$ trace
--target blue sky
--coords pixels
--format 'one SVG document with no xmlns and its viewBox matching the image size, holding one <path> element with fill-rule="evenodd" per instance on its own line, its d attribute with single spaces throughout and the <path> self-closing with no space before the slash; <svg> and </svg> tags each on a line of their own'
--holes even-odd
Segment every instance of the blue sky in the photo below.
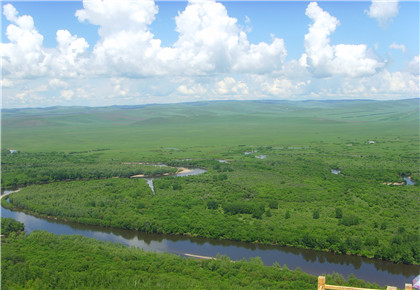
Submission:
<svg viewBox="0 0 420 290">
<path fill-rule="evenodd" d="M 266 2 L 248 1 L 232 1 L 220 2 L 210 1 L 140 1 L 38 2 L 2 1 L 2 107 L 42 107 L 58 105 L 78 105 L 97 106 L 121 104 L 171 103 L 176 102 L 210 100 L 288 99 L 293 100 L 320 99 L 399 99 L 419 97 L 419 1 L 413 1 L 340 1 L 270 1 Z"/>
</svg>

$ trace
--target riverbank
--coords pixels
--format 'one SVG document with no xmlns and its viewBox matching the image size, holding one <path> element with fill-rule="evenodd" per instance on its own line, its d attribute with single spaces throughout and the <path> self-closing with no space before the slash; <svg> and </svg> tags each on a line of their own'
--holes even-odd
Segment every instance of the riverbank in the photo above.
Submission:
<svg viewBox="0 0 420 290">
<path fill-rule="evenodd" d="M 13 193 L 19 192 L 21 189 L 20 188 L 16 190 L 3 193 L 0 197 L 0 200 L 4 197 L 9 195 Z"/>
<path fill-rule="evenodd" d="M 187 174 L 193 171 L 193 169 L 191 169 L 183 167 L 176 167 L 177 171 L 174 173 L 168 173 L 153 175 L 147 175 L 141 174 L 130 176 L 130 178 L 157 178 L 161 177 L 174 175 L 174 176 L 178 175 L 182 175 Z"/>
<path fill-rule="evenodd" d="M 182 167 L 177 167 L 177 174 L 185 174 L 191 172 L 192 170 L 188 168 Z"/>
<path fill-rule="evenodd" d="M 155 253 L 140 251 L 134 248 L 124 247 L 116 244 L 102 242 L 74 235 L 70 236 L 66 235 L 59 236 L 42 231 L 38 231 L 19 239 L 19 242 L 11 240 L 2 245 L 2 286 L 9 288 L 20 288 L 29 285 L 47 289 L 56 288 L 98 288 L 111 289 L 116 288 L 129 289 L 139 286 L 149 289 L 161 288 L 168 289 L 177 289 L 181 288 L 190 289 L 225 289 L 238 288 L 257 289 L 261 288 L 286 289 L 316 289 L 316 276 L 309 275 L 299 270 L 294 271 L 279 265 L 268 267 L 263 265 L 260 259 L 243 260 L 232 263 L 229 258 L 222 256 L 218 259 L 187 259 L 164 253 Z M 379 286 L 359 280 L 353 277 L 346 282 L 342 276 L 335 274 L 327 277 L 328 281 L 337 285 L 353 286 L 375 288 L 379 289 Z M 12 267 L 8 266 L 18 263 L 16 253 L 24 256 L 28 267 Z M 43 268 L 36 267 L 41 259 L 43 263 Z M 64 268 L 66 275 L 61 275 Z M 41 275 L 43 279 L 36 279 Z"/>
</svg>

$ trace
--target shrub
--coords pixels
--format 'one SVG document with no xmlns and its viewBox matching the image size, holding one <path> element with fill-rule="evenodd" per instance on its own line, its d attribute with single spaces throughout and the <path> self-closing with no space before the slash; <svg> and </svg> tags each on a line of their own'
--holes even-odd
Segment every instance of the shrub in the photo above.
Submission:
<svg viewBox="0 0 420 290">
<path fill-rule="evenodd" d="M 344 215 L 342 219 L 340 220 L 339 224 L 346 225 L 344 226 L 349 226 L 358 225 L 359 223 L 359 219 L 356 215 L 352 214 L 347 214 L 349 215 Z"/>
</svg>

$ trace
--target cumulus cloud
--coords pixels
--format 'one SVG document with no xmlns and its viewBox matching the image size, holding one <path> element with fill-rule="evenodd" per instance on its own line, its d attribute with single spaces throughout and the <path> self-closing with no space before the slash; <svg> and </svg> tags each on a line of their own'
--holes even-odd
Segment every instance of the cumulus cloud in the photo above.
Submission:
<svg viewBox="0 0 420 290">
<path fill-rule="evenodd" d="M 43 36 L 37 31 L 32 17 L 27 15 L 19 16 L 17 11 L 14 6 L 10 4 L 3 5 L 3 13 L 8 21 L 13 23 L 7 26 L 6 35 L 11 43 L 1 43 L 0 47 L 2 51 L 2 70 L 4 75 L 9 75 L 16 78 L 39 77 L 48 75 L 61 76 L 76 76 L 80 72 L 81 64 L 87 60 L 78 59 L 86 50 L 88 46 L 87 42 L 82 38 L 77 38 L 77 36 L 73 36 L 66 30 L 61 30 L 57 31 L 57 39 L 58 47 L 54 49 L 46 49 L 43 45 Z"/>
<path fill-rule="evenodd" d="M 74 36 L 70 34 L 70 32 L 66 30 L 58 30 L 56 34 L 56 39 L 58 44 L 57 49 L 52 53 L 53 59 L 51 66 L 54 72 L 57 72 L 58 75 L 65 76 L 76 76 L 83 71 L 88 60 L 85 54 L 89 46 L 89 45 L 84 38 L 78 38 L 77 35 Z"/>
<path fill-rule="evenodd" d="M 372 3 L 370 7 L 366 12 L 367 13 L 369 17 L 374 18 L 377 20 L 379 25 L 384 28 L 392 22 L 394 17 L 395 18 L 398 14 L 399 7 L 398 4 L 398 0 L 372 0 Z"/>
<path fill-rule="evenodd" d="M 83 1 L 84 9 L 76 11 L 79 21 L 85 21 L 99 26 L 98 32 L 101 37 L 100 41 L 94 46 L 92 60 L 92 67 L 99 74 L 111 73 L 115 75 L 144 76 L 151 76 L 172 74 L 183 75 L 202 75 L 211 73 L 230 72 L 259 72 L 264 73 L 280 69 L 287 54 L 283 39 L 274 38 L 270 44 L 263 42 L 256 44 L 249 43 L 246 33 L 237 24 L 237 19 L 229 16 L 224 5 L 213 0 L 205 1 L 190 1 L 185 9 L 175 17 L 176 27 L 179 37 L 172 47 L 162 47 L 160 39 L 155 38 L 149 27 L 155 19 L 158 8 L 153 1 L 132 1 L 128 0 L 116 2 L 110 0 Z"/>
<path fill-rule="evenodd" d="M 215 86 L 217 94 L 218 93 L 219 94 L 228 95 L 226 94 L 233 95 L 245 95 L 249 94 L 249 90 L 247 85 L 245 82 L 241 81 L 237 81 L 232 77 L 226 77 L 222 80 L 217 82 Z"/>
<path fill-rule="evenodd" d="M 28 89 L 23 89 L 19 90 L 15 93 L 12 94 L 5 99 L 2 100 L 7 107 L 10 103 L 15 105 L 16 107 L 16 104 L 20 104 L 20 106 L 30 106 L 35 104 L 39 104 L 39 102 L 45 99 L 42 94 L 47 91 L 48 91 L 48 86 L 44 84 Z"/>
<path fill-rule="evenodd" d="M 408 64 L 408 67 L 407 71 L 415 75 L 419 76 L 420 64 L 419 60 L 420 56 L 418 55 L 414 57 L 413 58 Z"/>
<path fill-rule="evenodd" d="M 27 15 L 20 16 L 12 4 L 4 5 L 4 14 L 11 23 L 6 30 L 10 43 L 2 44 L 4 73 L 19 77 L 30 77 L 52 75 L 59 77 L 75 77 L 81 75 L 99 76 L 104 75 L 137 77 L 171 75 L 201 75 L 217 73 L 268 73 L 282 69 L 287 52 L 283 39 L 273 37 L 271 43 L 262 42 L 254 44 L 249 42 L 246 33 L 237 25 L 237 19 L 229 16 L 224 5 L 213 0 L 189 2 L 186 8 L 175 17 L 176 27 L 179 37 L 172 47 L 162 47 L 160 39 L 156 39 L 149 28 L 158 12 L 158 8 L 153 1 L 138 1 L 126 0 L 117 2 L 110 0 L 83 1 L 83 9 L 76 11 L 75 15 L 80 22 L 87 22 L 97 26 L 100 39 L 94 46 L 92 52 L 88 51 L 89 45 L 85 39 L 72 34 L 67 30 L 58 30 L 56 34 L 57 47 L 52 49 L 43 48 L 43 36 L 36 30 L 32 17 Z"/>
<path fill-rule="evenodd" d="M 75 15 L 80 22 L 87 22 L 99 26 L 98 33 L 101 38 L 98 43 L 94 46 L 92 58 L 92 68 L 96 74 L 127 75 L 139 76 L 140 75 L 157 75 L 166 73 L 165 61 L 171 58 L 171 54 L 169 51 L 162 49 L 160 40 L 155 38 L 149 27 L 155 18 L 158 8 L 153 1 L 137 1 L 125 0 L 121 1 L 105 0 L 96 0 L 92 1 L 83 1 L 83 5 L 84 9 L 78 10 Z"/>
<path fill-rule="evenodd" d="M 366 45 L 362 44 L 358 45 L 350 45 L 344 44 L 330 45 L 330 36 L 335 30 L 340 23 L 336 18 L 320 8 L 316 2 L 311 2 L 308 6 L 305 13 L 313 22 L 310 26 L 309 31 L 305 36 L 304 42 L 305 50 L 305 54 L 300 58 L 300 63 L 311 71 L 315 77 L 328 77 L 334 75 L 338 75 L 350 77 L 359 77 L 365 75 L 371 75 L 377 72 L 378 69 L 385 65 L 371 55 Z"/>
<path fill-rule="evenodd" d="M 303 81 L 293 81 L 289 79 L 285 78 L 273 78 L 272 80 L 268 79 L 262 82 L 261 89 L 265 93 L 271 96 L 282 98 L 294 98 L 299 95 L 303 93 L 305 88 L 311 83 L 311 80 Z"/>
<path fill-rule="evenodd" d="M 179 34 L 179 38 L 173 47 L 177 50 L 178 59 L 182 64 L 189 63 L 189 65 L 186 69 L 191 72 L 249 72 L 265 72 L 280 69 L 287 54 L 283 39 L 274 38 L 271 44 L 263 42 L 256 44 L 250 44 L 248 40 L 245 32 L 238 27 L 236 18 L 229 17 L 225 6 L 212 0 L 213 1 L 190 1 L 185 10 L 178 15 L 175 19 L 177 25 L 176 29 Z"/>
<path fill-rule="evenodd" d="M 3 13 L 8 21 L 12 23 L 7 27 L 6 32 L 7 37 L 11 43 L 1 43 L 2 59 L 2 70 L 4 75 L 15 75 L 19 77 L 43 75 L 47 70 L 45 63 L 47 58 L 42 48 L 43 36 L 36 30 L 32 17 L 27 15 L 19 16 L 17 11 L 14 6 L 10 4 L 3 5 Z"/>
<path fill-rule="evenodd" d="M 129 95 L 130 90 L 129 89 L 124 83 L 122 79 L 115 78 L 111 80 L 111 81 L 113 85 L 113 90 L 115 95 L 118 96 L 125 96 Z"/>
<path fill-rule="evenodd" d="M 207 93 L 207 90 L 200 84 L 194 84 L 194 85 L 187 86 L 189 85 L 181 85 L 177 88 L 177 92 L 178 92 L 182 95 L 203 95 Z"/>
<path fill-rule="evenodd" d="M 49 81 L 49 86 L 52 88 L 67 88 L 69 86 L 68 83 L 60 79 L 54 78 Z"/>
<path fill-rule="evenodd" d="M 395 72 L 383 71 L 378 74 L 366 80 L 366 85 L 369 89 L 371 94 L 378 98 L 382 98 L 381 94 L 386 98 L 394 98 L 401 95 L 407 97 L 414 97 L 419 95 L 419 77 L 408 72 Z"/>
<path fill-rule="evenodd" d="M 3 5 L 3 14 L 10 23 L 6 29 L 7 43 L 1 43 L 3 78 L 1 82 L 3 90 L 3 102 L 7 106 L 51 105 L 53 101 L 59 104 L 109 105 L 117 103 L 147 103 L 220 99 L 291 98 L 309 97 L 320 98 L 364 97 L 371 98 L 418 97 L 419 56 L 414 57 L 406 66 L 403 72 L 386 72 L 384 63 L 364 44 L 331 44 L 331 36 L 340 24 L 339 20 L 322 9 L 315 3 L 310 3 L 305 12 L 312 21 L 304 40 L 305 51 L 300 58 L 286 61 L 287 51 L 284 40 L 274 36 L 267 42 L 251 43 L 248 38 L 250 19 L 245 17 L 245 27 L 240 26 L 236 18 L 231 17 L 223 4 L 214 0 L 188 2 L 185 9 L 174 17 L 178 38 L 173 45 L 165 47 L 159 39 L 152 33 L 151 26 L 159 10 L 154 1 L 132 0 L 115 1 L 109 0 L 91 0 L 83 2 L 83 8 L 74 13 L 78 20 L 97 26 L 100 38 L 90 49 L 86 40 L 63 29 L 56 32 L 57 47 L 47 48 L 43 46 L 44 37 L 39 33 L 31 16 L 25 15 L 21 16 L 12 4 Z M 403 44 L 392 43 L 388 48 L 410 53 Z"/>
<path fill-rule="evenodd" d="M 74 95 L 74 91 L 72 90 L 61 90 L 60 95 L 60 97 L 67 101 L 72 99 L 73 95 Z"/>
</svg>

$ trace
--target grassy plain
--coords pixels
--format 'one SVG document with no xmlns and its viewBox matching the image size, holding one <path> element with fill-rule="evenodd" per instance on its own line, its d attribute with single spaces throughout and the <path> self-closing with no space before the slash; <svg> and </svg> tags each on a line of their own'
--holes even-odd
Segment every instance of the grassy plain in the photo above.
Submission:
<svg viewBox="0 0 420 290">
<path fill-rule="evenodd" d="M 182 234 L 293 246 L 375 257 L 398 262 L 420 264 L 420 252 L 418 230 L 419 211 L 418 204 L 418 186 L 389 186 L 383 183 L 404 183 L 403 176 L 409 176 L 419 185 L 419 99 L 397 101 L 319 101 L 297 102 L 282 101 L 248 102 L 209 102 L 131 107 L 25 109 L 3 111 L 2 148 L 17 150 L 34 157 L 34 162 L 24 162 L 28 167 L 39 166 L 36 157 L 41 152 L 52 155 L 51 167 L 60 166 L 53 152 L 60 151 L 60 158 L 70 159 L 76 156 L 75 167 L 82 159 L 89 159 L 93 165 L 116 164 L 120 165 L 124 162 L 162 162 L 175 166 L 194 166 L 209 170 L 205 175 L 182 178 L 163 178 L 155 182 L 156 195 L 152 195 L 142 182 L 142 192 L 123 192 L 130 180 L 78 181 L 37 186 L 30 186 L 11 196 L 12 203 L 38 213 L 74 219 L 80 222 L 135 229 L 153 232 Z M 13 173 L 20 161 L 19 153 L 9 154 L 3 150 L 2 163 Z M 342 174 L 332 174 L 330 169 L 340 169 Z M 229 163 L 220 163 L 215 159 L 226 159 Z M 257 159 L 258 155 L 266 155 L 266 159 Z"/>
<path fill-rule="evenodd" d="M 2 148 L 15 149 L 28 152 L 73 151 L 82 151 L 100 148 L 110 149 L 105 155 L 123 157 L 131 160 L 138 157 L 132 153 L 146 153 L 153 156 L 170 155 L 195 157 L 224 152 L 227 147 L 241 144 L 271 146 L 309 146 L 314 143 L 335 143 L 340 144 L 366 141 L 375 138 L 379 141 L 399 141 L 404 146 L 410 146 L 409 141 L 418 137 L 418 99 L 383 102 L 375 101 L 357 101 L 259 102 L 245 101 L 207 102 L 138 107 L 74 108 L 61 107 L 45 109 L 25 109 L 3 110 L 2 117 Z M 166 148 L 178 148 L 183 152 L 177 152 Z"/>
</svg>

